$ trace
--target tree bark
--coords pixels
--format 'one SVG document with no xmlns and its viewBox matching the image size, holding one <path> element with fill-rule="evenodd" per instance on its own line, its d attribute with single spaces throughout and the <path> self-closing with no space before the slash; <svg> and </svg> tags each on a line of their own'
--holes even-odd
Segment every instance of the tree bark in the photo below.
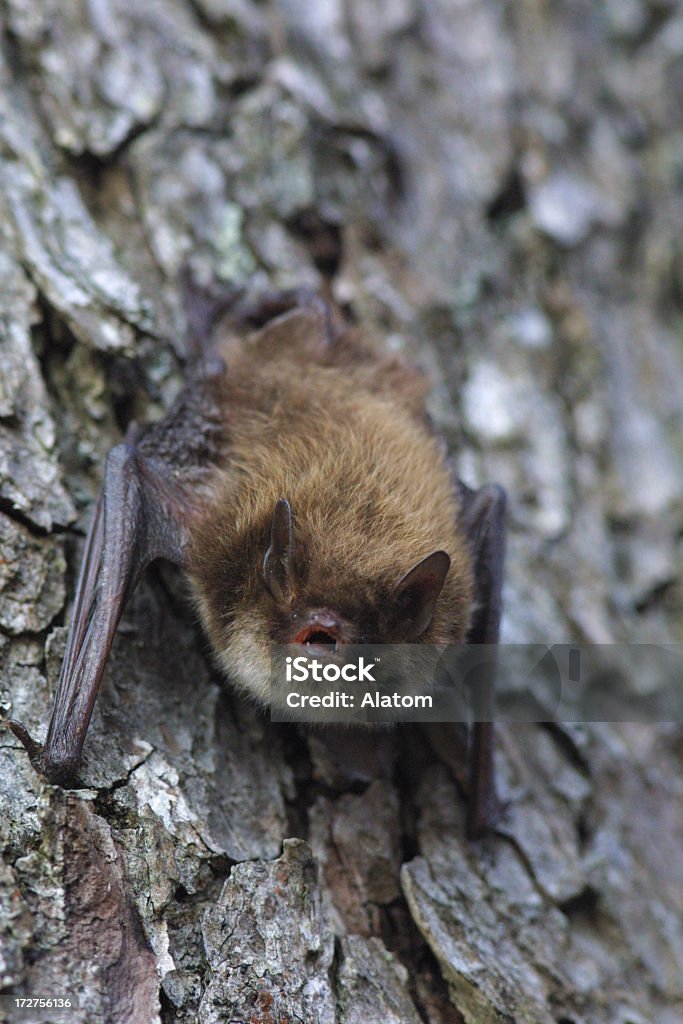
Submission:
<svg viewBox="0 0 683 1024">
<path fill-rule="evenodd" d="M 327 287 L 366 330 L 422 363 L 435 379 L 431 411 L 469 485 L 500 480 L 511 497 L 504 640 L 683 643 L 683 420 L 681 122 L 683 19 L 676 1 L 406 0 L 163 0 L 135 6 L 118 0 L 4 1 L 0 102 L 0 651 L 2 712 L 42 733 L 51 707 L 83 538 L 105 455 L 131 420 L 160 416 L 181 385 L 184 325 L 177 281 L 181 266 L 251 287 Z M 464 840 L 464 738 L 450 726 L 341 737 L 273 724 L 235 697 L 212 669 L 177 575 L 151 571 L 121 624 L 86 746 L 83 790 L 66 792 L 39 779 L 8 729 L 0 731 L 0 992 L 79 998 L 72 1014 L 16 1017 L 84 1022 L 279 1022 L 435 1024 L 675 1024 L 683 1019 L 683 734 L 680 724 L 508 725 L 499 729 L 497 759 L 505 810 L 496 835 L 475 845 Z"/>
</svg>

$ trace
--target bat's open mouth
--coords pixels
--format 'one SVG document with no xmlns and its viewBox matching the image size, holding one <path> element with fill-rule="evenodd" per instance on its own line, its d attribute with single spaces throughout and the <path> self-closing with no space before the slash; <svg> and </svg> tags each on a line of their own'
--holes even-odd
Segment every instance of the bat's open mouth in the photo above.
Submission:
<svg viewBox="0 0 683 1024">
<path fill-rule="evenodd" d="M 338 637 L 338 631 L 324 628 L 317 624 L 312 624 L 300 630 L 294 638 L 295 643 L 316 647 L 320 646 L 336 648 Z"/>
</svg>

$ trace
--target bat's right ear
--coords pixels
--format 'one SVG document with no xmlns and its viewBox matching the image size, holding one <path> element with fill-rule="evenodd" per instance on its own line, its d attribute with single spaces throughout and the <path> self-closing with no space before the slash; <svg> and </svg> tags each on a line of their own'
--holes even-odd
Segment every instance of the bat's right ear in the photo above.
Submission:
<svg viewBox="0 0 683 1024">
<path fill-rule="evenodd" d="M 276 504 L 271 523 L 270 545 L 264 558 L 263 573 L 265 584 L 270 593 L 276 600 L 289 604 L 294 594 L 294 582 L 292 562 L 294 542 L 293 537 L 291 508 L 287 499 L 280 499 Z"/>
</svg>

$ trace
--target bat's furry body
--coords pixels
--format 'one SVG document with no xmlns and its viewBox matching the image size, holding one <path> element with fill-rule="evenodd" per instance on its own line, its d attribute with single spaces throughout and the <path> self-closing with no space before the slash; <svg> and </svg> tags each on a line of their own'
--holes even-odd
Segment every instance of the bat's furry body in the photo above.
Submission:
<svg viewBox="0 0 683 1024">
<path fill-rule="evenodd" d="M 425 380 L 419 372 L 397 360 L 381 356 L 351 331 L 331 343 L 319 316 L 313 311 L 307 316 L 292 312 L 259 333 L 227 343 L 222 351 L 228 370 L 218 385 L 217 405 L 225 414 L 224 456 L 192 521 L 188 571 L 205 629 L 226 673 L 253 696 L 267 701 L 271 643 L 291 641 L 300 617 L 316 609 L 332 610 L 347 623 L 351 642 L 389 643 L 404 640 L 384 615 L 398 581 L 430 551 L 446 550 L 452 562 L 422 641 L 439 643 L 463 641 L 473 598 L 471 555 L 460 521 L 458 495 L 441 446 L 427 422 L 424 406 Z M 294 525 L 296 592 L 292 606 L 281 607 L 264 586 L 262 570 L 275 504 L 284 496 L 290 503 Z"/>
<path fill-rule="evenodd" d="M 497 643 L 504 546 L 504 492 L 494 485 L 472 491 L 455 479 L 425 414 L 425 378 L 401 361 L 375 351 L 354 331 L 334 327 L 328 307 L 313 299 L 269 321 L 258 332 L 227 332 L 209 347 L 209 319 L 196 304 L 203 355 L 167 417 L 140 432 L 134 429 L 108 456 L 103 487 L 88 534 L 65 655 L 45 746 L 35 743 L 21 723 L 10 723 L 38 770 L 54 783 L 77 784 L 80 758 L 98 688 L 122 610 L 147 564 L 164 556 L 184 569 L 218 662 L 243 691 L 261 702 L 268 698 L 272 645 L 291 642 L 313 644 L 432 642 Z M 492 725 L 485 721 L 474 725 L 468 833 L 481 834 L 494 810 Z M 489 695 L 493 677 L 480 684 Z"/>
</svg>

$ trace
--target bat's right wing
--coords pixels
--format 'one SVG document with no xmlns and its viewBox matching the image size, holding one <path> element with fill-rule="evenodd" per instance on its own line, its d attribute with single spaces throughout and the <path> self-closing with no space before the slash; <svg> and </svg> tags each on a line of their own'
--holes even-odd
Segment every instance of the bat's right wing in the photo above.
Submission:
<svg viewBox="0 0 683 1024">
<path fill-rule="evenodd" d="M 272 315 L 293 309 L 313 311 L 332 338 L 333 332 L 325 304 L 306 292 L 274 293 L 260 302 L 241 308 L 237 300 L 239 289 L 203 289 L 187 274 L 182 282 L 188 318 L 190 352 L 194 366 L 188 382 L 168 415 L 135 438 L 132 433 L 107 456 L 104 481 L 87 538 L 70 629 L 45 745 L 35 742 L 22 724 L 12 720 L 10 727 L 26 748 L 33 766 L 51 782 L 67 786 L 77 784 L 77 773 L 88 726 L 113 639 L 124 608 L 147 565 L 161 557 L 183 566 L 193 502 L 197 500 L 198 482 L 220 457 L 225 424 L 218 384 L 226 371 L 222 360 L 213 347 L 212 331 L 215 321 L 227 309 L 233 308 L 233 319 L 241 324 L 266 322 Z"/>
<path fill-rule="evenodd" d="M 112 449 L 107 458 L 103 486 L 88 533 L 77 589 L 74 609 L 45 746 L 36 743 L 22 724 L 12 721 L 10 727 L 26 748 L 34 767 L 53 783 L 72 786 L 77 780 L 77 771 L 93 707 L 117 626 L 125 605 L 146 567 L 156 558 L 163 557 L 177 564 L 183 564 L 187 536 L 186 527 L 189 505 L 181 485 L 174 483 L 173 467 L 142 454 L 134 444 L 124 443 Z"/>
</svg>

